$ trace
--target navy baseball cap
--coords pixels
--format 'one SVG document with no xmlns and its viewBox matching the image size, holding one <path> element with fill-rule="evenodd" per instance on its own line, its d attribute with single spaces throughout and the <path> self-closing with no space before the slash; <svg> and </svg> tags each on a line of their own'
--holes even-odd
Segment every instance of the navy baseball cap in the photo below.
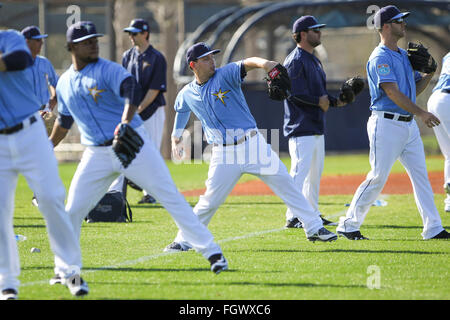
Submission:
<svg viewBox="0 0 450 320">
<path fill-rule="evenodd" d="M 69 27 L 66 34 L 66 39 L 68 43 L 76 43 L 95 37 L 102 37 L 103 35 L 104 34 L 97 33 L 95 25 L 90 21 L 81 21 L 79 22 L 74 24 Z"/>
<path fill-rule="evenodd" d="M 220 52 L 218 49 L 212 50 L 210 48 L 207 44 L 203 42 L 199 42 L 191 46 L 187 51 L 186 55 L 186 59 L 188 64 L 192 61 L 194 61 L 198 59 L 206 56 L 210 54 L 216 54 Z"/>
<path fill-rule="evenodd" d="M 317 20 L 314 16 L 306 15 L 308 16 L 303 16 L 298 19 L 294 22 L 292 31 L 293 33 L 297 33 L 301 31 L 306 31 L 310 29 L 322 28 L 326 26 L 326 24 L 319 24 Z"/>
<path fill-rule="evenodd" d="M 389 6 L 382 7 L 379 11 L 377 11 L 374 17 L 375 24 L 377 28 L 381 28 L 384 23 L 390 22 L 394 20 L 407 17 L 410 13 L 411 12 L 400 12 L 400 11 L 397 7 L 393 5 L 389 5 Z"/>
<path fill-rule="evenodd" d="M 148 22 L 143 19 L 136 19 L 132 20 L 129 27 L 123 29 L 124 32 L 128 32 L 137 33 L 145 31 L 150 32 L 150 30 Z"/>
<path fill-rule="evenodd" d="M 46 38 L 49 36 L 46 34 L 42 34 L 37 26 L 26 26 L 21 32 L 23 36 L 27 39 L 39 39 Z"/>
</svg>

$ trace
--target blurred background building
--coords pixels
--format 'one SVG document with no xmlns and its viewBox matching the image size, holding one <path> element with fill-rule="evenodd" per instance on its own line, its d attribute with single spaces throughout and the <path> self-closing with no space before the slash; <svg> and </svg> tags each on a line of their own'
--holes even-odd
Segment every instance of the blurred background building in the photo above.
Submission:
<svg viewBox="0 0 450 320">
<path fill-rule="evenodd" d="M 426 91 L 419 96 L 418 104 L 424 108 L 438 77 L 442 58 L 450 49 L 450 0 L 444 1 L 423 0 L 419 1 L 370 1 L 356 0 L 352 1 L 314 0 L 292 1 L 222 0 L 156 0 L 150 1 L 130 0 L 76 1 L 48 0 L 18 1 L 1 0 L 3 7 L 0 11 L 0 28 L 10 28 L 20 30 L 29 25 L 36 25 L 49 36 L 45 41 L 42 54 L 51 60 L 59 75 L 71 64 L 70 56 L 65 47 L 65 33 L 68 25 L 79 19 L 93 21 L 105 37 L 99 38 L 100 56 L 120 63 L 123 52 L 131 46 L 128 36 L 122 30 L 135 18 L 145 18 L 150 24 L 150 43 L 165 55 L 168 63 L 168 83 L 165 131 L 163 138 L 162 153 L 165 158 L 170 158 L 170 134 L 173 124 L 173 103 L 180 88 L 193 78 L 184 61 L 185 49 L 195 42 L 204 41 L 215 47 L 223 50 L 216 58 L 217 66 L 251 56 L 258 56 L 282 62 L 295 45 L 291 37 L 292 23 L 302 15 L 311 14 L 327 26 L 322 33 L 322 44 L 314 51 L 322 62 L 326 73 L 330 93 L 336 93 L 344 80 L 356 74 L 366 78 L 365 65 L 370 54 L 379 42 L 379 36 L 371 25 L 376 8 L 395 3 L 402 11 L 410 11 L 411 15 L 407 18 L 408 32 L 406 38 L 401 40 L 401 46 L 406 47 L 408 41 L 419 41 L 427 46 L 439 65 L 433 81 Z M 369 116 L 369 93 L 366 89 L 353 104 L 343 109 L 332 109 L 328 112 L 325 139 L 327 152 L 368 151 L 366 123 Z M 249 105 L 260 129 L 268 130 L 271 142 L 270 130 L 279 129 L 279 152 L 287 152 L 287 140 L 282 136 L 283 104 L 267 99 L 263 72 L 259 70 L 248 74 L 243 87 Z M 69 135 L 58 148 L 58 159 L 77 159 L 83 149 L 79 144 L 78 130 L 75 125 Z M 421 126 L 423 138 L 434 138 L 432 130 Z M 190 130 L 193 131 L 195 116 L 192 116 Z M 202 147 L 206 147 L 205 142 L 197 138 Z M 193 135 L 202 135 L 196 131 Z"/>
</svg>

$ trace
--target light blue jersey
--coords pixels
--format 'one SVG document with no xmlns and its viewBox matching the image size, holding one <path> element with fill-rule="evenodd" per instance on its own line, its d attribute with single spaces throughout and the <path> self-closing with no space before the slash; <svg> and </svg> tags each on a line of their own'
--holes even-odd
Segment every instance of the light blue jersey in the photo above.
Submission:
<svg viewBox="0 0 450 320">
<path fill-rule="evenodd" d="M 409 115 L 410 113 L 396 105 L 387 95 L 381 87 L 380 83 L 391 82 L 397 84 L 400 91 L 408 97 L 414 104 L 416 100 L 416 82 L 421 79 L 420 73 L 414 72 L 408 59 L 407 52 L 403 49 L 399 48 L 399 52 L 394 51 L 385 46 L 380 43 L 374 50 L 370 57 L 366 68 L 368 79 L 371 101 L 370 110 L 385 111 Z"/>
<path fill-rule="evenodd" d="M 97 62 L 88 64 L 80 71 L 76 71 L 72 65 L 60 78 L 56 87 L 58 102 L 58 111 L 63 115 L 73 117 L 78 126 L 81 136 L 81 143 L 88 146 L 93 145 L 100 145 L 113 138 L 116 126 L 120 123 L 124 109 L 125 99 L 120 96 L 120 88 L 122 81 L 132 75 L 120 65 L 114 62 L 100 58 Z M 135 128 L 142 124 L 141 118 L 136 114 L 131 121 L 130 125 Z"/>
<path fill-rule="evenodd" d="M 46 58 L 38 55 L 34 61 L 34 65 L 30 68 L 32 72 L 32 78 L 34 91 L 36 95 L 39 100 L 41 106 L 48 103 L 50 98 L 50 94 L 48 88 L 48 84 L 56 88 L 58 77 L 50 61 Z"/>
<path fill-rule="evenodd" d="M 440 75 L 439 80 L 436 86 L 434 87 L 433 92 L 439 90 L 450 90 L 450 52 L 445 55 L 445 56 L 442 61 L 442 67 Z"/>
<path fill-rule="evenodd" d="M 30 89 L 33 86 L 31 81 L 32 77 L 30 68 L 19 71 L 14 71 L 0 72 L 0 129 L 2 129 L 14 126 L 21 122 L 37 111 L 40 106 L 36 96 Z M 30 52 L 23 36 L 17 30 L 8 30 L 6 31 L 0 31 L 0 51 L 4 54 L 16 51 L 23 51 Z"/>
<path fill-rule="evenodd" d="M 256 122 L 251 113 L 245 99 L 241 86 L 245 72 L 242 71 L 243 66 L 242 62 L 229 63 L 223 67 L 216 69 L 215 73 L 207 82 L 202 85 L 197 84 L 195 80 L 188 84 L 178 93 L 174 107 L 177 114 L 172 135 L 179 137 L 188 122 L 191 110 L 195 114 L 202 124 L 206 137 L 208 143 L 226 144 L 233 143 L 243 136 L 246 131 L 256 128 Z"/>
</svg>

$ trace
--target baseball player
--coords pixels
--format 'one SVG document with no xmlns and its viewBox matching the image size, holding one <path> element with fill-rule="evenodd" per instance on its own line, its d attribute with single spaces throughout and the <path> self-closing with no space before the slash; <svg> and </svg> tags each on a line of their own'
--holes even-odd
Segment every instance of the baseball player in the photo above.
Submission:
<svg viewBox="0 0 450 320">
<path fill-rule="evenodd" d="M 69 27 L 66 35 L 68 48 L 72 57 L 72 65 L 60 78 L 57 85 L 58 107 L 59 114 L 50 138 L 55 147 L 64 137 L 75 120 L 81 133 L 81 143 L 87 147 L 72 180 L 69 190 L 66 208 L 72 221 L 76 235 L 79 239 L 83 220 L 103 196 L 113 181 L 122 173 L 128 178 L 152 193 L 171 215 L 185 236 L 202 255 L 210 261 L 212 271 L 218 273 L 227 269 L 228 264 L 220 248 L 214 241 L 212 234 L 199 220 L 183 197 L 178 191 L 159 152 L 150 141 L 139 116 L 134 116 L 138 105 L 141 101 L 141 89 L 135 78 L 119 64 L 98 57 L 98 37 L 104 36 L 96 32 L 96 26 L 90 21 L 81 21 Z M 112 146 L 114 138 L 121 139 L 115 132 L 115 128 L 128 128 L 143 140 L 143 145 L 132 162 L 123 165 Z"/>
<path fill-rule="evenodd" d="M 368 121 L 367 128 L 370 145 L 370 158 L 371 169 L 364 182 L 360 185 L 355 194 L 345 217 L 341 217 L 337 230 L 338 234 L 351 240 L 367 239 L 360 233 L 360 228 L 371 205 L 382 191 L 392 166 L 398 158 L 406 170 L 412 182 L 416 203 L 423 222 L 422 239 L 436 239 L 449 238 L 449 233 L 443 228 L 440 217 L 435 205 L 433 194 L 426 170 L 424 148 L 414 114 L 430 128 L 437 126 L 440 122 L 437 117 L 416 105 L 416 96 L 422 92 L 428 84 L 433 74 L 421 75 L 413 70 L 406 51 L 398 47 L 397 42 L 405 36 L 406 28 L 405 19 L 410 12 L 400 12 L 397 7 L 392 5 L 381 8 L 374 16 L 381 39 L 380 44 L 375 48 L 370 57 L 366 67 L 371 98 L 371 107 L 372 113 Z"/>
<path fill-rule="evenodd" d="M 439 126 L 433 128 L 441 150 L 445 158 L 444 175 L 444 187 L 447 194 L 445 201 L 445 211 L 450 213 L 450 51 L 443 59 L 441 73 L 437 85 L 434 87 L 433 92 L 428 101 L 428 111 L 436 115 L 440 119 L 441 123 Z"/>
<path fill-rule="evenodd" d="M 160 150 L 165 118 L 165 99 L 163 94 L 166 90 L 166 74 L 167 64 L 163 54 L 154 48 L 149 42 L 150 30 L 148 22 L 142 19 L 135 19 L 131 21 L 130 26 L 123 30 L 127 32 L 134 47 L 126 51 L 123 55 L 122 62 L 122 66 L 135 76 L 142 88 L 144 93 L 143 99 L 140 103 L 137 111 L 144 122 L 142 122 L 149 135 L 150 139 L 154 144 L 157 150 Z M 154 203 L 157 201 L 143 189 L 144 195 L 138 203 Z M 110 190 L 122 191 L 123 176 L 120 176 L 113 184 Z"/>
<path fill-rule="evenodd" d="M 295 184 L 284 165 L 259 132 L 254 119 L 250 112 L 241 88 L 242 82 L 248 71 L 261 68 L 268 72 L 273 70 L 278 63 L 257 57 L 250 58 L 216 69 L 214 57 L 221 50 L 211 50 L 206 43 L 199 42 L 188 48 L 186 55 L 187 62 L 196 77 L 178 93 L 175 103 L 176 114 L 172 136 L 172 147 L 174 156 L 182 154 L 181 136 L 192 111 L 201 122 L 208 143 L 213 144 L 210 166 L 206 183 L 207 190 L 200 198 L 194 209 L 203 224 L 207 225 L 218 208 L 224 201 L 242 175 L 248 173 L 258 176 L 284 201 L 298 219 L 303 223 L 305 232 L 309 240 L 331 241 L 337 239 L 336 235 L 323 227 L 322 220 L 315 213 L 304 197 L 296 189 Z M 175 241 L 167 246 L 165 251 L 186 251 L 192 246 L 182 231 L 179 231 Z"/>
<path fill-rule="evenodd" d="M 322 217 L 318 206 L 320 182 L 324 164 L 325 150 L 324 134 L 325 114 L 329 107 L 340 107 L 346 105 L 342 101 L 329 95 L 326 88 L 326 76 L 321 63 L 319 59 L 313 55 L 314 48 L 321 44 L 321 28 L 325 27 L 325 24 L 319 24 L 316 18 L 312 16 L 302 16 L 294 22 L 292 32 L 296 47 L 285 59 L 284 65 L 288 71 L 292 84 L 292 94 L 296 96 L 297 100 L 289 99 L 284 100 L 284 135 L 289 138 L 289 150 L 291 158 L 291 167 L 290 174 L 293 178 L 298 188 L 303 194 L 317 215 L 321 216 L 324 225 L 338 225 Z M 285 228 L 301 228 L 302 224 L 288 208 L 286 214 L 287 222 Z"/>
<path fill-rule="evenodd" d="M 42 34 L 37 26 L 28 26 L 21 31 L 21 34 L 25 37 L 27 45 L 30 50 L 34 63 L 30 68 L 32 72 L 32 77 L 33 89 L 35 94 L 39 100 L 40 106 L 40 112 L 45 121 L 47 132 L 49 135 L 53 124 L 51 113 L 57 103 L 55 90 L 58 79 L 58 77 L 50 61 L 39 54 L 41 50 L 43 42 L 43 39 L 49 36 L 46 34 Z M 33 195 L 32 202 L 33 206 L 38 206 L 37 198 Z"/>
<path fill-rule="evenodd" d="M 17 299 L 18 294 L 20 267 L 19 259 L 13 226 L 14 196 L 19 172 L 25 177 L 30 187 L 40 200 L 39 208 L 45 219 L 51 248 L 55 255 L 55 271 L 74 296 L 86 295 L 89 290 L 86 282 L 79 277 L 81 265 L 81 256 L 79 244 L 77 240 L 70 220 L 64 209 L 65 188 L 58 174 L 57 160 L 54 155 L 52 147 L 47 137 L 43 121 L 38 112 L 40 105 L 38 98 L 27 88 L 32 88 L 32 72 L 29 67 L 33 62 L 30 52 L 23 37 L 17 30 L 0 31 L 0 190 L 0 299 Z"/>
</svg>

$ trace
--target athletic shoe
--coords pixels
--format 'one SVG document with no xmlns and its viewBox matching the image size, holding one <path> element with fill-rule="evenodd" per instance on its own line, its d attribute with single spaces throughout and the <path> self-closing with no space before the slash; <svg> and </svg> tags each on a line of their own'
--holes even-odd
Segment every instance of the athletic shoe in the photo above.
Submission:
<svg viewBox="0 0 450 320">
<path fill-rule="evenodd" d="M 223 271 L 228 270 L 228 263 L 224 256 L 221 254 L 215 254 L 208 258 L 209 262 L 210 260 L 211 267 L 211 271 L 215 273 L 216 274 L 218 274 Z"/>
<path fill-rule="evenodd" d="M 299 219 L 295 217 L 290 220 L 287 220 L 285 227 L 286 228 L 303 228 L 302 223 L 302 222 L 298 220 Z"/>
<path fill-rule="evenodd" d="M 71 294 L 78 297 L 83 296 L 88 294 L 89 290 L 87 283 L 78 275 L 74 276 L 73 276 L 65 281 L 65 284 L 68 288 Z"/>
<path fill-rule="evenodd" d="M 37 200 L 35 196 L 34 195 L 31 202 L 33 206 L 38 207 L 38 204 Z"/>
<path fill-rule="evenodd" d="M 346 238 L 350 240 L 367 240 L 369 239 L 365 237 L 359 232 L 361 231 L 347 232 L 337 231 L 338 235 Z"/>
<path fill-rule="evenodd" d="M 164 252 L 178 252 L 187 251 L 191 248 L 190 247 L 181 243 L 177 242 L 173 242 L 164 248 Z"/>
<path fill-rule="evenodd" d="M 52 285 L 58 284 L 62 284 L 62 278 L 57 274 L 55 274 L 55 276 L 49 280 L 49 284 Z"/>
<path fill-rule="evenodd" d="M 155 199 L 150 195 L 144 195 L 140 201 L 139 200 L 138 204 L 144 204 L 148 203 L 149 204 L 153 204 L 157 202 L 156 199 Z"/>
<path fill-rule="evenodd" d="M 338 224 L 338 223 L 330 221 L 324 218 L 323 217 L 322 215 L 321 217 L 323 225 L 333 226 L 337 226 Z"/>
<path fill-rule="evenodd" d="M 450 233 L 449 233 L 445 230 L 443 230 L 443 231 L 431 238 L 429 239 L 450 239 Z"/>
<path fill-rule="evenodd" d="M 322 227 L 314 234 L 308 237 L 308 240 L 313 242 L 318 240 L 321 241 L 327 242 L 328 241 L 333 241 L 337 240 L 337 235 L 332 232 L 331 232 L 323 227 Z"/>
<path fill-rule="evenodd" d="M 18 294 L 17 290 L 11 288 L 7 288 L 7 289 L 2 290 L 0 297 L 0 300 L 17 300 L 18 298 Z"/>
<path fill-rule="evenodd" d="M 445 208 L 445 212 L 450 212 L 450 206 L 446 206 Z"/>
</svg>

